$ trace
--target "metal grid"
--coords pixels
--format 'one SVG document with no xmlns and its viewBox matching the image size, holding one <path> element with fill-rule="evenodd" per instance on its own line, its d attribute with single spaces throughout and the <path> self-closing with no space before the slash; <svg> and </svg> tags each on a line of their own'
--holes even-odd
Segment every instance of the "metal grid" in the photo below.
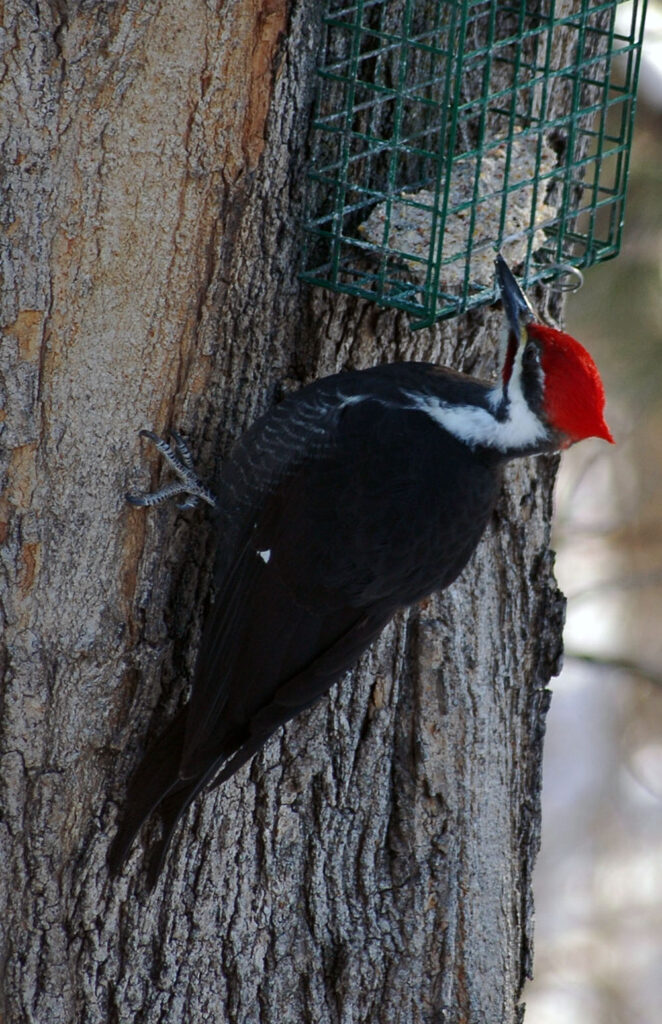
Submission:
<svg viewBox="0 0 662 1024">
<path fill-rule="evenodd" d="M 585 0 L 542 0 L 519 3 L 494 0 L 329 0 L 326 16 L 326 63 L 319 69 L 304 280 L 408 311 L 420 327 L 494 299 L 493 258 L 496 247 L 519 269 L 526 288 L 562 263 L 581 268 L 617 254 L 620 244 L 645 3 L 589 2 Z M 625 27 L 615 16 L 628 10 Z"/>
</svg>

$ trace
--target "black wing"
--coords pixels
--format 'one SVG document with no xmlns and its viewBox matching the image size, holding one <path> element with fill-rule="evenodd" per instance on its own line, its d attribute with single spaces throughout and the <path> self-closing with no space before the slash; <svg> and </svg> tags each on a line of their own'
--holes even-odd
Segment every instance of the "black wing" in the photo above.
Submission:
<svg viewBox="0 0 662 1024">
<path fill-rule="evenodd" d="M 228 778 L 285 722 L 316 701 L 348 669 L 398 609 L 451 582 L 465 565 L 483 530 L 497 490 L 496 466 L 478 453 L 467 476 L 467 447 L 454 441 L 426 414 L 389 395 L 376 398 L 341 392 L 332 378 L 283 402 L 243 437 L 223 471 L 220 486 L 219 551 L 216 573 L 216 597 L 204 629 L 191 700 L 140 767 L 131 785 L 128 815 L 113 846 L 113 862 L 120 865 L 141 823 L 160 803 L 165 832 L 152 863 L 154 881 L 176 821 L 202 787 Z"/>
<path fill-rule="evenodd" d="M 259 735 L 265 735 L 317 699 L 372 640 L 396 610 L 451 582 L 465 565 L 483 531 L 496 492 L 497 476 L 493 463 L 476 457 L 474 471 L 466 475 L 467 448 L 452 440 L 426 413 L 368 399 L 342 407 L 314 452 L 286 468 L 280 479 L 251 511 L 236 559 L 226 573 L 205 629 L 189 710 L 181 770 L 182 777 L 194 777 L 228 754 L 228 746 L 238 746 Z M 288 685 L 288 700 L 281 698 Z"/>
</svg>

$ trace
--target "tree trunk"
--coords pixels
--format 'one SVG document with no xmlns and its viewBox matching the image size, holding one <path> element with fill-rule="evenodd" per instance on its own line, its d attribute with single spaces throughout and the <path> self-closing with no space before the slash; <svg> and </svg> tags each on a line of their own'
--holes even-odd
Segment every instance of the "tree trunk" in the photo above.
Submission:
<svg viewBox="0 0 662 1024">
<path fill-rule="evenodd" d="M 313 0 L 254 0 L 79 3 L 10 1 L 5 7 L 1 134 L 7 190 L 2 212 L 3 319 L 0 532 L 0 677 L 2 681 L 0 859 L 1 1021 L 52 1024 L 78 1022 L 428 1022 L 502 1024 L 519 1019 L 521 987 L 531 965 L 531 873 L 539 838 L 540 763 L 548 680 L 558 663 L 563 612 L 548 546 L 554 459 L 512 464 L 493 524 L 459 583 L 396 621 L 329 697 L 287 727 L 229 783 L 193 804 L 153 895 L 143 892 L 138 849 L 119 881 L 109 881 L 105 860 L 129 773 L 173 712 L 190 681 L 209 582 L 213 540 L 204 511 L 130 509 L 123 493 L 156 483 L 159 459 L 137 438 L 140 427 L 184 433 L 206 478 L 242 430 L 286 388 L 344 367 L 420 357 L 478 373 L 494 373 L 498 313 L 487 310 L 414 334 L 404 316 L 336 295 L 312 292 L 297 280 L 307 137 L 321 14 Z"/>
</svg>

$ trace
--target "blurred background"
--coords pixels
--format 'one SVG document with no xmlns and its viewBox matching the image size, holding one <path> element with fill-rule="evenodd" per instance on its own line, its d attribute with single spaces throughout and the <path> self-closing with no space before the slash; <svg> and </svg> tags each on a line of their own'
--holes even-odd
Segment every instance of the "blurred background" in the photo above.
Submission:
<svg viewBox="0 0 662 1024">
<path fill-rule="evenodd" d="M 568 600 L 565 667 L 560 678 L 552 681 L 553 698 L 548 720 L 544 770 L 542 847 L 536 870 L 535 981 L 526 988 L 526 1024 L 657 1024 L 662 1020 L 662 4 L 649 2 L 623 246 L 619 257 L 587 272 L 584 287 L 567 301 L 567 328 L 589 348 L 601 370 L 608 397 L 606 418 L 618 443 L 616 449 L 597 441 L 586 442 L 564 456 L 556 494 L 557 575 Z"/>
</svg>

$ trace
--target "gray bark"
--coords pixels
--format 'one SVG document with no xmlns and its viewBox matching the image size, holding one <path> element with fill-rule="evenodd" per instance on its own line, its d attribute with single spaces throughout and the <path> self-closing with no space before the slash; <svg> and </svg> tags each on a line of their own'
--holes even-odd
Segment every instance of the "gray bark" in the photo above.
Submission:
<svg viewBox="0 0 662 1024">
<path fill-rule="evenodd" d="M 219 8 L 204 1 L 30 4 L 9 0 L 2 48 L 3 253 L 0 563 L 1 644 L 0 1019 L 9 1022 L 360 1022 L 511 1022 L 519 1018 L 521 986 L 531 965 L 531 873 L 538 844 L 541 748 L 548 679 L 558 664 L 563 609 L 548 548 L 553 459 L 511 465 L 494 521 L 462 580 L 395 622 L 328 699 L 286 728 L 227 785 L 195 803 L 178 835 L 160 883 L 149 898 L 141 887 L 138 849 L 118 882 L 109 881 L 104 861 L 130 772 L 176 706 L 190 679 L 208 589 L 213 542 L 204 511 L 131 510 L 122 495 L 158 479 L 157 459 L 137 440 L 140 427 L 183 432 L 207 477 L 241 431 L 283 388 L 325 373 L 387 359 L 424 358 L 478 373 L 494 373 L 498 314 L 489 310 L 413 335 L 405 317 L 336 295 L 309 292 L 297 278 L 306 143 L 320 11 L 311 0 L 231 0 Z"/>
</svg>

